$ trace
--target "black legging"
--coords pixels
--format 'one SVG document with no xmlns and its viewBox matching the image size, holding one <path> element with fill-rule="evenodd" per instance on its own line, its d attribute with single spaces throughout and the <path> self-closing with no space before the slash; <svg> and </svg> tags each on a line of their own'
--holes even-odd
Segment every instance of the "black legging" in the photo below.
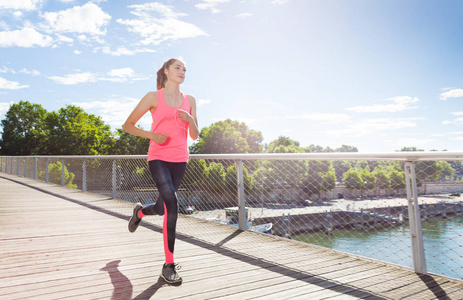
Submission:
<svg viewBox="0 0 463 300">
<path fill-rule="evenodd" d="M 176 226 L 178 215 L 178 202 L 176 192 L 180 185 L 186 169 L 186 162 L 176 163 L 167 162 L 159 160 L 148 161 L 151 174 L 159 192 L 159 197 L 156 202 L 142 209 L 142 213 L 146 215 L 164 215 L 163 231 L 164 243 L 164 247 L 166 258 L 166 263 L 173 263 L 173 256 L 175 241 Z"/>
</svg>

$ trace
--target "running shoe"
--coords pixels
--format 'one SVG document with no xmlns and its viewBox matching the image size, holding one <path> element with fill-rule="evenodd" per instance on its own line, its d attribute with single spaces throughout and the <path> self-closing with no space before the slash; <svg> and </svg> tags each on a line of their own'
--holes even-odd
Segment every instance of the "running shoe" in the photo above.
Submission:
<svg viewBox="0 0 463 300">
<path fill-rule="evenodd" d="M 129 231 L 133 233 L 134 232 L 135 232 L 139 225 L 142 219 L 138 216 L 138 213 L 143 207 L 141 203 L 137 203 L 134 208 L 132 217 L 130 218 L 128 226 Z"/>
<path fill-rule="evenodd" d="M 174 263 L 170 263 L 168 264 L 164 264 L 163 267 L 161 277 L 168 283 L 178 283 L 182 282 L 182 278 L 180 276 L 177 271 L 177 270 L 181 269 L 179 265 Z"/>
</svg>

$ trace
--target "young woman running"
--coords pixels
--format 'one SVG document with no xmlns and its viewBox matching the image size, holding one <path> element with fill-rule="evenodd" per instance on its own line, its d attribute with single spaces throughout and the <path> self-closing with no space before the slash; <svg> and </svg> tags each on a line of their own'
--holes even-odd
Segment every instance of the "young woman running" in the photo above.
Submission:
<svg viewBox="0 0 463 300">
<path fill-rule="evenodd" d="M 159 192 L 159 197 L 155 203 L 144 207 L 139 203 L 136 204 L 128 226 L 130 232 L 134 232 L 145 215 L 164 215 L 163 232 L 165 259 L 161 275 L 167 283 L 181 283 L 182 279 L 178 273 L 173 255 L 174 250 L 176 226 L 178 214 L 178 202 L 176 192 L 179 187 L 184 174 L 189 156 L 187 141 L 188 132 L 193 141 L 199 136 L 196 112 L 196 102 L 194 97 L 180 92 L 180 84 L 184 83 L 186 70 L 185 63 L 180 59 L 174 58 L 166 61 L 157 73 L 157 91 L 148 93 L 144 96 L 130 115 L 123 126 L 123 130 L 130 134 L 150 139 L 148 154 L 149 169 Z M 135 126 L 138 121 L 147 111 L 151 112 L 153 121 L 150 132 L 143 130 Z"/>
</svg>

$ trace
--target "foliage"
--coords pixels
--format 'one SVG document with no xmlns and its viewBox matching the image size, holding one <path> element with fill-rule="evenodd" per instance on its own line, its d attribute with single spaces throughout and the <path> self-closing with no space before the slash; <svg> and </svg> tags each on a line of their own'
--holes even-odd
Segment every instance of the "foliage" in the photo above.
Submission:
<svg viewBox="0 0 463 300">
<path fill-rule="evenodd" d="M 336 176 L 334 168 L 330 161 L 308 161 L 308 174 L 304 183 L 303 191 L 309 195 L 315 194 L 319 195 L 323 192 L 327 192 L 335 188 L 336 182 Z"/>
<path fill-rule="evenodd" d="M 405 189 L 405 172 L 402 171 L 400 172 L 396 170 L 393 170 L 389 172 L 388 175 L 390 182 L 390 187 L 395 190 Z"/>
<path fill-rule="evenodd" d="M 227 168 L 226 170 L 225 183 L 227 189 L 232 192 L 236 192 L 237 190 L 238 183 L 237 178 L 237 167 L 236 163 Z M 253 189 L 255 185 L 254 180 L 251 176 L 249 176 L 247 168 L 243 165 L 243 180 L 244 184 L 245 192 L 250 193 Z"/>
<path fill-rule="evenodd" d="M 43 150 L 44 154 L 67 155 L 90 155 L 107 154 L 110 146 L 112 144 L 111 133 L 109 125 L 105 125 L 101 118 L 83 111 L 83 109 L 72 105 L 68 105 L 57 112 L 53 112 L 48 114 L 45 121 L 47 127 L 46 142 L 46 149 Z"/>
<path fill-rule="evenodd" d="M 358 170 L 353 169 L 349 169 L 343 176 L 343 180 L 345 184 L 347 189 L 354 190 L 362 190 L 363 188 L 363 180 L 361 176 L 358 171 Z"/>
<path fill-rule="evenodd" d="M 3 129 L 2 139 L 0 141 L 0 153 L 8 155 L 28 155 L 45 154 L 38 151 L 46 135 L 45 134 L 44 122 L 47 111 L 40 105 L 30 103 L 26 101 L 21 101 L 17 104 L 12 104 L 7 112 L 6 111 L 5 118 L 1 122 Z"/>
<path fill-rule="evenodd" d="M 113 142 L 112 147 L 108 150 L 108 154 L 113 155 L 144 155 L 148 152 L 149 141 L 148 139 L 132 135 L 126 132 L 119 128 L 118 128 L 113 136 L 114 141 Z"/>
<path fill-rule="evenodd" d="M 51 163 L 48 165 L 49 181 L 55 183 L 61 183 L 62 178 L 62 171 L 63 165 L 61 161 L 57 161 L 56 163 Z M 76 174 L 69 172 L 65 164 L 64 168 L 65 186 L 68 187 L 76 189 L 77 185 L 73 183 L 74 178 Z M 39 172 L 39 177 L 45 178 L 45 171 L 43 170 Z"/>
<path fill-rule="evenodd" d="M 227 119 L 224 121 L 219 121 L 208 127 L 202 128 L 199 137 L 199 141 L 189 148 L 191 153 L 210 154 L 237 153 L 257 153 L 262 151 L 262 145 L 263 137 L 261 132 L 255 131 L 248 128 L 245 123 Z"/>
<path fill-rule="evenodd" d="M 376 179 L 376 187 L 380 189 L 388 189 L 390 186 L 390 180 L 385 170 L 381 169 L 382 170 L 375 170 L 373 173 Z"/>
<path fill-rule="evenodd" d="M 225 180 L 226 172 L 224 167 L 221 163 L 211 162 L 208 167 L 206 172 L 207 176 L 205 179 L 205 185 L 211 188 L 210 192 L 218 194 L 222 194 L 224 192 L 225 188 Z"/>
<path fill-rule="evenodd" d="M 109 125 L 105 125 L 101 118 L 83 111 L 83 109 L 76 106 L 69 105 L 61 109 L 57 112 L 48 112 L 39 105 L 21 101 L 20 103 L 11 105 L 5 116 L 5 120 L 2 120 L 3 132 L 1 144 L 1 151 L 3 154 L 16 155 L 88 155 L 107 154 L 109 149 L 113 143 L 112 137 Z"/>
</svg>

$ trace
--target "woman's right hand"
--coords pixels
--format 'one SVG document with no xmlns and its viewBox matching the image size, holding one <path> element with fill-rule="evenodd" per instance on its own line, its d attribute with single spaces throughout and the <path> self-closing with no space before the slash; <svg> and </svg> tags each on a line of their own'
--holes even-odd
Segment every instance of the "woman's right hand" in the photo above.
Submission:
<svg viewBox="0 0 463 300">
<path fill-rule="evenodd" d="M 165 143 L 167 138 L 168 138 L 168 135 L 164 133 L 153 133 L 153 137 L 151 138 L 155 143 L 159 144 L 163 144 Z"/>
</svg>

